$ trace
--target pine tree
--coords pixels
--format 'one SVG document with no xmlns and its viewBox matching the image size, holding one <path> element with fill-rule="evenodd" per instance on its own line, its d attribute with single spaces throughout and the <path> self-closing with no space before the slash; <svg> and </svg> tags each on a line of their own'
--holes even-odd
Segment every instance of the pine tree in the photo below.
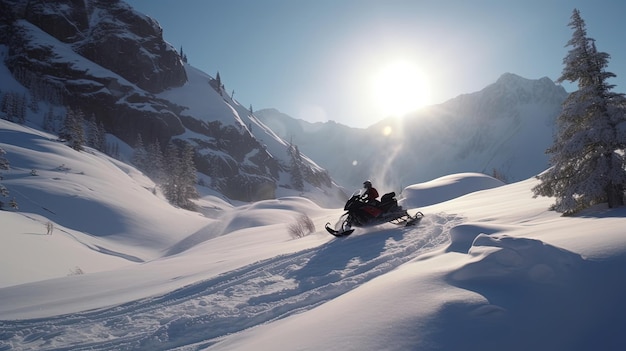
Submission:
<svg viewBox="0 0 626 351">
<path fill-rule="evenodd" d="M 101 142 L 97 145 L 97 149 L 100 151 L 105 152 L 106 148 L 106 130 L 102 121 L 101 120 L 98 124 L 98 128 L 99 142 Z"/>
<path fill-rule="evenodd" d="M 197 178 L 197 172 L 194 161 L 194 156 L 195 152 L 193 147 L 191 144 L 187 143 L 183 149 L 181 158 L 180 181 L 181 182 L 180 186 L 181 190 L 180 203 L 181 207 L 192 210 L 195 209 L 195 206 L 189 199 L 197 199 L 199 195 L 196 188 Z"/>
<path fill-rule="evenodd" d="M 43 120 L 43 129 L 48 132 L 52 132 L 55 133 L 56 131 L 54 115 L 52 106 L 51 105 L 46 113 L 44 113 Z"/>
<path fill-rule="evenodd" d="M 187 63 L 188 61 L 186 53 L 183 52 L 183 48 L 182 45 L 181 45 L 179 54 L 181 58 L 184 63 Z"/>
<path fill-rule="evenodd" d="M 585 24 L 580 15 L 579 11 L 574 9 L 569 25 L 574 31 L 572 38 L 567 45 L 572 47 L 563 61 L 565 66 L 561 76 L 556 82 L 570 81 L 578 83 L 578 90 L 571 93 L 563 104 L 563 109 L 557 120 L 557 128 L 554 144 L 546 151 L 551 154 L 550 162 L 552 167 L 537 177 L 542 182 L 533 188 L 535 195 L 555 197 L 557 202 L 550 208 L 568 215 L 598 203 L 608 202 L 609 207 L 623 206 L 623 185 L 626 181 L 626 172 L 624 168 L 624 158 L 621 152 L 624 148 L 626 139 L 623 122 L 625 122 L 624 95 L 611 92 L 613 85 L 607 84 L 607 79 L 616 76 L 604 70 L 608 64 L 609 55 L 597 50 L 593 39 L 587 37 Z"/>
<path fill-rule="evenodd" d="M 216 75 L 215 82 L 216 80 L 216 89 L 220 96 L 223 96 L 223 86 L 219 72 L 219 70 Z"/>
<path fill-rule="evenodd" d="M 10 165 L 9 161 L 5 158 L 6 151 L 4 149 L 0 148 L 0 170 L 9 170 L 10 166 Z"/>
<path fill-rule="evenodd" d="M 164 157 L 159 142 L 155 141 L 147 146 L 146 151 L 149 162 L 147 166 L 146 172 L 154 181 L 158 183 L 162 181 L 164 176 Z"/>
<path fill-rule="evenodd" d="M 180 183 L 179 177 L 180 163 L 178 148 L 172 141 L 167 146 L 165 156 L 165 178 L 162 185 L 163 193 L 170 203 L 177 205 L 178 195 L 178 187 Z"/>
<path fill-rule="evenodd" d="M 16 114 L 17 108 L 15 98 L 15 93 L 11 92 L 6 92 L 2 97 L 0 105 L 0 111 L 5 112 L 6 114 L 6 119 L 9 121 L 15 121 Z"/>
<path fill-rule="evenodd" d="M 62 132 L 59 135 L 61 139 L 67 140 L 69 146 L 78 151 L 82 151 L 85 143 L 84 120 L 82 111 L 70 109 L 68 108 L 63 124 Z"/>
<path fill-rule="evenodd" d="M 195 204 L 189 200 L 200 197 L 199 196 L 195 187 L 197 180 L 196 168 L 193 160 L 194 154 L 194 150 L 191 144 L 186 144 L 181 151 L 174 143 L 170 142 L 167 148 L 165 158 L 165 180 L 162 185 L 163 192 L 170 203 L 179 207 L 192 210 L 195 209 Z"/>
<path fill-rule="evenodd" d="M 145 171 L 149 162 L 147 152 L 144 146 L 143 140 L 141 134 L 138 134 L 134 147 L 134 152 L 132 158 L 132 162 L 134 166 L 143 171 Z"/>
<path fill-rule="evenodd" d="M 25 93 L 18 97 L 18 99 L 16 115 L 17 122 L 20 124 L 24 124 L 26 122 L 27 102 L 27 97 Z"/>
<path fill-rule="evenodd" d="M 104 136 L 100 134 L 100 130 L 95 118 L 95 115 L 92 114 L 87 124 L 87 145 L 96 149 L 99 150 L 102 143 L 102 139 Z"/>
<path fill-rule="evenodd" d="M 297 146 L 291 145 L 288 150 L 290 154 L 291 160 L 290 165 L 291 183 L 294 188 L 295 189 L 300 191 L 304 190 L 304 183 L 302 171 L 302 157 L 300 152 Z"/>
</svg>

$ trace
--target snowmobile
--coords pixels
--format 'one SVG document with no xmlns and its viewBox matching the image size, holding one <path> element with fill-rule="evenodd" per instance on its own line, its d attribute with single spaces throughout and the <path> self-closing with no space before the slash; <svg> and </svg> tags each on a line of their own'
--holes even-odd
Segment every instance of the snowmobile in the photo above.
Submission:
<svg viewBox="0 0 626 351">
<path fill-rule="evenodd" d="M 329 222 L 325 227 L 330 234 L 338 237 L 351 235 L 354 231 L 353 226 L 360 227 L 377 225 L 388 222 L 399 225 L 411 226 L 417 224 L 424 215 L 420 211 L 412 216 L 398 204 L 395 196 L 395 192 L 391 192 L 383 195 L 380 202 L 376 201 L 367 201 L 363 196 L 362 192 L 357 190 L 346 203 L 343 210 L 348 211 L 343 214 L 333 228 Z"/>
</svg>

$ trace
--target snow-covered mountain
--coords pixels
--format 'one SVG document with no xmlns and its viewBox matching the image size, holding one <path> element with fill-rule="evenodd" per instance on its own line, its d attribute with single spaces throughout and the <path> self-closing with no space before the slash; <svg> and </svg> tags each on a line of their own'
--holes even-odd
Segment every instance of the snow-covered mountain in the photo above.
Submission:
<svg viewBox="0 0 626 351">
<path fill-rule="evenodd" d="M 507 181 L 516 181 L 528 178 L 547 168 L 548 160 L 545 150 L 552 144 L 554 123 L 567 93 L 562 87 L 555 84 L 548 78 L 532 80 L 508 73 L 501 76 L 497 81 L 478 92 L 463 95 L 438 105 L 434 105 L 400 119 L 385 119 L 366 129 L 354 129 L 332 122 L 314 124 L 294 119 L 275 110 L 262 110 L 254 113 L 283 138 L 288 138 L 318 163 L 331 171 L 332 176 L 340 183 L 347 187 L 360 185 L 364 178 L 371 178 L 376 183 L 395 189 L 411 183 L 427 181 L 447 174 L 471 171 L 497 175 Z"/>
<path fill-rule="evenodd" d="M 464 95 L 400 119 L 386 119 L 366 129 L 354 129 L 335 123 L 310 123 L 295 120 L 274 110 L 252 112 L 230 97 L 221 80 L 184 63 L 174 48 L 163 40 L 161 28 L 155 20 L 135 11 L 122 1 L 99 2 L 1 0 L 0 70 L 4 72 L 0 94 L 20 96 L 30 107 L 28 124 L 41 127 L 46 112 L 61 118 L 68 108 L 83 110 L 86 116 L 102 123 L 107 132 L 126 148 L 135 145 L 140 134 L 145 143 L 190 142 L 195 148 L 195 162 L 202 183 L 232 199 L 248 201 L 271 198 L 284 193 L 302 194 L 326 202 L 342 202 L 343 195 L 336 183 L 347 188 L 358 187 L 364 179 L 371 178 L 378 187 L 397 191 L 407 184 L 429 180 L 451 173 L 471 171 L 494 174 L 507 181 L 526 179 L 546 168 L 548 164 L 544 150 L 552 143 L 552 129 L 566 92 L 547 78 L 532 81 L 508 73 L 481 91 Z M 304 178 L 304 190 L 295 190 L 289 148 L 292 142 L 303 152 L 301 173 Z"/>
<path fill-rule="evenodd" d="M 533 177 L 509 185 L 479 172 L 435 175 L 450 169 L 500 171 L 512 181 L 536 167 L 542 171 L 537 154 L 550 130 L 564 91 L 545 79 L 530 81 L 508 74 L 481 92 L 465 95 L 400 121 L 389 120 L 360 131 L 332 123 L 312 124 L 282 116 L 285 132 L 264 114 L 264 122 L 225 94 L 217 79 L 181 62 L 174 49 L 162 41 L 158 24 L 119 1 L 89 0 L 36 1 L 0 0 L 0 94 L 21 103 L 0 114 L 0 179 L 0 350 L 343 350 L 516 350 L 626 350 L 626 274 L 626 239 L 624 232 L 626 209 L 597 205 L 576 216 L 563 217 L 548 209 L 553 199 L 532 197 Z M 357 229 L 350 237 L 334 238 L 323 229 L 325 223 L 336 221 L 343 212 L 341 206 L 329 207 L 339 191 L 322 168 L 304 155 L 306 186 L 304 194 L 289 187 L 287 147 L 289 138 L 304 151 L 312 142 L 336 158 L 319 157 L 348 182 L 360 183 L 363 174 L 377 174 L 380 181 L 405 183 L 400 204 L 412 214 L 421 210 L 425 215 L 417 227 L 399 227 L 389 224 Z M 147 137 L 189 141 L 195 145 L 202 178 L 214 188 L 200 186 L 199 214 L 169 205 L 153 181 L 125 161 L 138 131 Z M 88 146 L 79 153 L 40 128 L 46 113 L 64 114 L 66 106 L 84 108 L 106 124 L 108 141 L 120 144 L 121 161 Z M 316 228 L 303 237 L 295 237 L 290 229 L 305 213 Z M 108 53 L 134 59 L 130 71 L 113 57 L 97 62 Z M 231 200 L 276 197 L 251 203 Z"/>
<path fill-rule="evenodd" d="M 53 1 L 0 0 L 0 69 L 3 73 L 0 88 L 4 96 L 11 96 L 29 106 L 27 124 L 40 127 L 47 112 L 58 121 L 69 109 L 82 111 L 86 118 L 102 124 L 107 133 L 116 137 L 122 148 L 136 145 L 140 135 L 145 144 L 159 144 L 164 149 L 168 142 L 189 142 L 195 147 L 195 163 L 204 184 L 234 200 L 251 201 L 276 197 L 279 192 L 311 193 L 311 197 L 332 199 L 343 195 L 326 171 L 304 155 L 298 163 L 305 184 L 294 188 L 291 176 L 289 145 L 264 125 L 249 111 L 228 95 L 221 81 L 185 63 L 177 51 L 163 40 L 162 29 L 156 21 L 134 10 L 123 1 L 71 0 Z"/>
</svg>

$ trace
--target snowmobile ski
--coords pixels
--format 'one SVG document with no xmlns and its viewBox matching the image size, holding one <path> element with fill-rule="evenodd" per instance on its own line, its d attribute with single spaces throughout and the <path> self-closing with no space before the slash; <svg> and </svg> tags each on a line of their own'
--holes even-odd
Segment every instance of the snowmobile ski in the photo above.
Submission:
<svg viewBox="0 0 626 351">
<path fill-rule="evenodd" d="M 406 222 L 405 226 L 413 226 L 417 224 L 424 216 L 422 212 L 417 212 L 415 215 L 406 220 Z"/>
<path fill-rule="evenodd" d="M 350 229 L 341 231 L 336 230 L 332 228 L 331 227 L 330 223 L 327 223 L 325 227 L 328 232 L 332 235 L 338 237 L 348 236 L 354 232 L 354 229 Z"/>
</svg>

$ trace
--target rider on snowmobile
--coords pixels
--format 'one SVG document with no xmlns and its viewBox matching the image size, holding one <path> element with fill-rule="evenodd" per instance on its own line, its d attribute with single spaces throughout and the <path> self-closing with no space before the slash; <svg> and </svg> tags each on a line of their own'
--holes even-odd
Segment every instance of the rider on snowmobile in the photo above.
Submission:
<svg viewBox="0 0 626 351">
<path fill-rule="evenodd" d="M 375 203 L 379 202 L 375 199 L 377 199 L 379 195 L 377 190 L 372 186 L 372 184 L 370 180 L 366 180 L 363 184 L 364 189 L 366 189 L 362 197 L 365 200 L 369 203 Z"/>
</svg>

